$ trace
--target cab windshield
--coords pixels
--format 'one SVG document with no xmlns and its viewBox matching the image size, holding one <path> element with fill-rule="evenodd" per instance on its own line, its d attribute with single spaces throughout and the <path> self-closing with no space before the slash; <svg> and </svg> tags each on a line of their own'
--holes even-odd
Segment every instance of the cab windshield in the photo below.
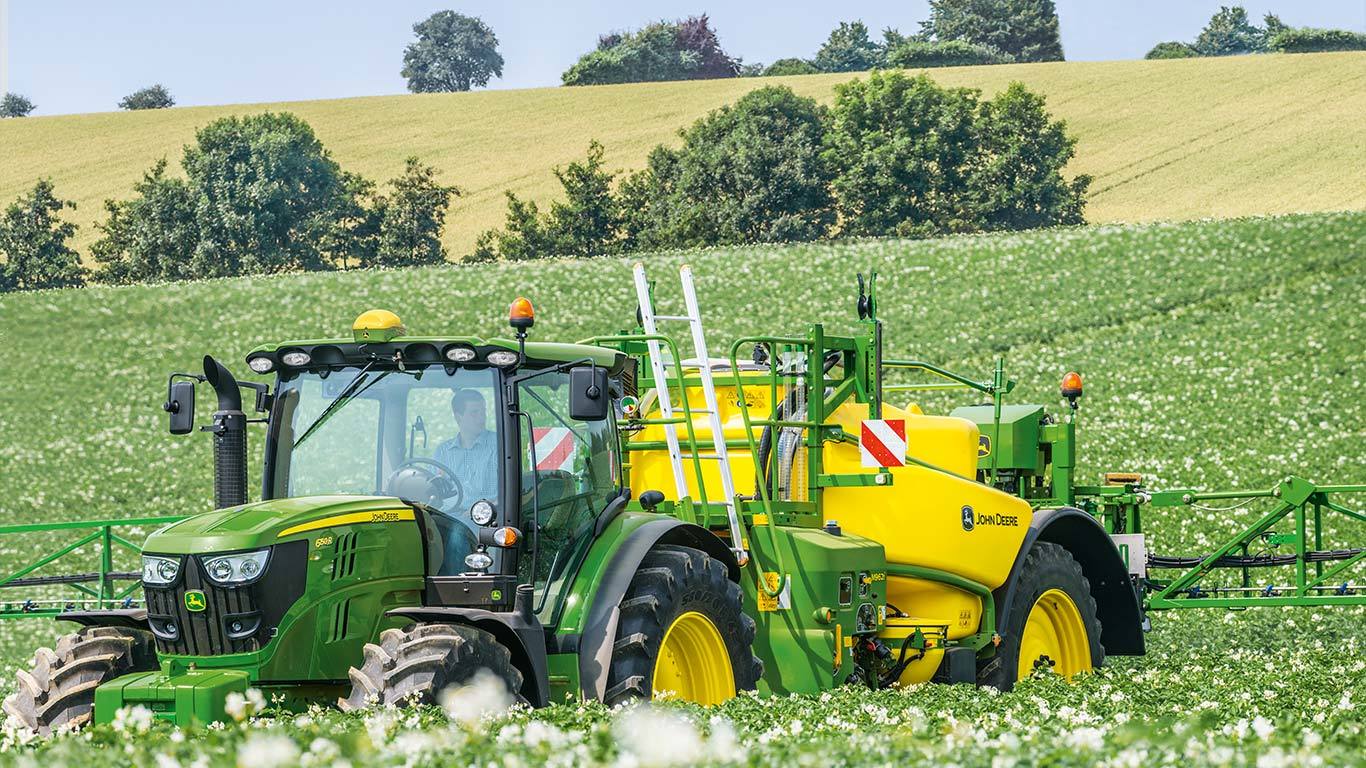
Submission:
<svg viewBox="0 0 1366 768">
<path fill-rule="evenodd" d="M 459 571 L 463 554 L 473 550 L 477 538 L 468 510 L 481 499 L 498 504 L 502 479 L 502 438 L 497 414 L 499 373 L 492 369 L 447 369 L 442 366 L 416 367 L 400 370 L 390 367 L 352 366 L 327 371 L 299 372 L 281 379 L 272 423 L 270 491 L 273 498 L 328 494 L 393 496 L 427 505 L 440 512 L 447 566 L 442 571 Z"/>
</svg>

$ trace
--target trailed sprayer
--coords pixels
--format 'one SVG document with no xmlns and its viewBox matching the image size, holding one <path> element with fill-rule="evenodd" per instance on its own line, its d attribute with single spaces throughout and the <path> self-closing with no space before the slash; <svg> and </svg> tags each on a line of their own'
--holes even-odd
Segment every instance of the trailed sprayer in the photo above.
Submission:
<svg viewBox="0 0 1366 768">
<path fill-rule="evenodd" d="M 4 604 L 0 618 L 47 616 L 80 625 L 21 670 L 5 711 L 41 733 L 109 719 L 134 704 L 184 726 L 225 719 L 228 696 L 254 686 L 289 708 L 327 701 L 343 708 L 433 702 L 439 691 L 487 669 L 532 706 L 573 699 L 618 701 L 669 696 L 711 705 L 753 688 L 764 694 L 810 693 L 850 684 L 874 689 L 933 680 L 1008 688 L 1041 667 L 1069 677 L 1100 666 L 1107 655 L 1142 655 L 1148 611 L 1173 607 L 1366 604 L 1366 588 L 1351 579 L 1364 550 L 1329 546 L 1326 537 L 1366 518 L 1343 500 L 1366 486 L 1318 486 L 1291 476 L 1265 491 L 1148 490 L 1137 474 L 1112 473 L 1090 486 L 1075 477 L 1080 376 L 1062 377 L 1061 408 L 1006 402 L 1014 386 L 1000 363 L 981 381 L 926 362 L 885 357 L 875 275 L 860 277 L 847 336 L 815 323 L 800 333 L 735 338 L 719 355 L 709 351 L 691 270 L 681 268 L 681 304 L 674 315 L 657 313 L 654 286 L 635 265 L 636 327 L 570 344 L 532 340 L 533 305 L 521 297 L 510 305 L 511 339 L 412 333 L 388 310 L 365 311 L 347 337 L 270 343 L 249 352 L 245 367 L 272 383 L 244 382 L 210 356 L 199 371 L 171 375 L 165 405 L 173 434 L 207 431 L 213 443 L 214 509 L 191 516 L 8 526 L 0 536 L 71 530 L 79 535 L 0 581 L 33 594 Z M 1149 507 L 1192 507 L 1227 498 L 1266 506 L 1254 525 L 1195 558 L 1146 554 L 1141 517 Z M 929 415 L 903 397 L 944 389 L 966 389 L 973 402 L 946 415 Z M 82 573 L 49 576 L 47 569 L 94 550 L 100 564 Z M 264 431 L 263 464 L 249 470 L 248 430 Z M 196 389 L 211 389 L 216 404 L 207 420 L 196 419 Z M 248 500 L 248 474 L 260 474 L 259 501 Z M 162 525 L 138 544 L 129 529 Z M 134 556 L 141 570 L 118 570 Z"/>
</svg>

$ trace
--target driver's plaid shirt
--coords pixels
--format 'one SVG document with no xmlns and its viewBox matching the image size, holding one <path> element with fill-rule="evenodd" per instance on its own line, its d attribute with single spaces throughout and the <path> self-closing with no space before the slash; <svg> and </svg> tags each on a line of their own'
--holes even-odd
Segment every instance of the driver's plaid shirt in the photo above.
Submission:
<svg viewBox="0 0 1366 768">
<path fill-rule="evenodd" d="M 464 491 L 462 506 L 467 508 L 480 499 L 488 499 L 496 502 L 498 498 L 498 441 L 495 433 L 484 429 L 469 448 L 463 447 L 458 435 L 440 444 L 435 451 L 434 460 L 448 467 L 455 475 Z"/>
</svg>

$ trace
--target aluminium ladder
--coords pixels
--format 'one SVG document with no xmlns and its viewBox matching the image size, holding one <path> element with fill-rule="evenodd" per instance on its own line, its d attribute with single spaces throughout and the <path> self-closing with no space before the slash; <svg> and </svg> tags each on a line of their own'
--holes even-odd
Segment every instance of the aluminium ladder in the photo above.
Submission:
<svg viewBox="0 0 1366 768">
<path fill-rule="evenodd" d="M 687 314 L 680 316 L 657 315 L 654 310 L 649 284 L 643 263 L 635 263 L 633 271 L 643 330 L 648 337 L 658 335 L 657 321 L 681 321 L 689 324 L 705 402 L 705 410 L 690 410 L 690 413 L 707 413 L 711 425 L 712 453 L 701 453 L 694 441 L 689 446 L 689 458 L 716 462 L 722 485 L 732 549 L 740 565 L 744 566 L 750 560 L 744 544 L 737 507 L 737 498 L 714 383 L 691 267 L 685 264 L 679 270 Z M 647 347 L 678 499 L 688 497 L 683 452 L 679 441 L 665 365 L 658 339 L 648 339 Z M 699 494 L 706 503 L 705 481 L 699 469 L 697 480 Z M 687 398 L 687 386 L 680 380 L 679 385 L 683 397 Z"/>
</svg>

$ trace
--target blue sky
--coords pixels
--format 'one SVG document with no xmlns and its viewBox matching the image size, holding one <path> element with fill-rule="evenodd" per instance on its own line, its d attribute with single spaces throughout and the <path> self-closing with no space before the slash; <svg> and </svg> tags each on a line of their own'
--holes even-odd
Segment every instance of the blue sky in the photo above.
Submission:
<svg viewBox="0 0 1366 768">
<path fill-rule="evenodd" d="M 749 61 L 768 62 L 786 56 L 811 56 L 838 21 L 861 19 L 876 31 L 889 26 L 912 32 L 927 15 L 927 0 L 846 3 L 803 0 L 716 3 L 612 0 L 592 4 L 525 0 L 514 2 L 333 1 L 196 0 L 9 0 L 9 87 L 38 103 L 38 114 L 107 111 L 137 87 L 159 82 L 169 87 L 181 105 L 263 102 L 399 93 L 405 90 L 400 71 L 402 50 L 411 37 L 411 24 L 446 7 L 483 18 L 497 33 L 506 63 L 503 78 L 490 84 L 494 89 L 559 85 L 559 75 L 605 31 L 638 26 L 655 19 L 709 12 L 727 50 Z M 1158 40 L 1191 40 L 1220 3 L 1216 0 L 1057 0 L 1065 55 L 1072 60 L 1138 59 Z M 1366 32 L 1366 0 L 1282 0 L 1243 3 L 1255 18 L 1270 10 L 1291 25 L 1341 27 Z"/>
</svg>

